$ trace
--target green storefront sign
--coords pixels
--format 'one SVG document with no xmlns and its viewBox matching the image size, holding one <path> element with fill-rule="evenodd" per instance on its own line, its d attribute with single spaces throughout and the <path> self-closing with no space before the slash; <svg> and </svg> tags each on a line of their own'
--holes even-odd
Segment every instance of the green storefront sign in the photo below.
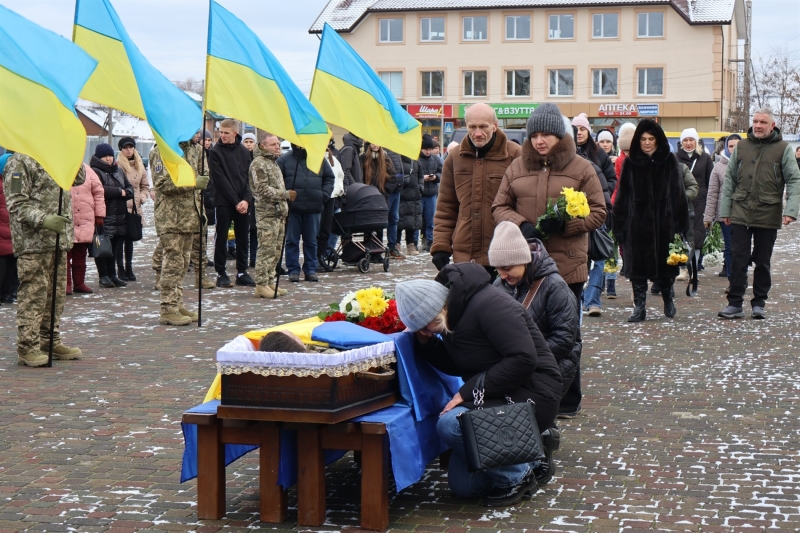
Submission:
<svg viewBox="0 0 800 533">
<path fill-rule="evenodd" d="M 488 105 L 494 109 L 497 115 L 497 118 L 528 118 L 533 111 L 540 104 L 536 103 L 514 104 L 499 104 L 489 103 Z M 463 118 L 466 109 L 470 104 L 460 104 L 458 117 Z"/>
</svg>

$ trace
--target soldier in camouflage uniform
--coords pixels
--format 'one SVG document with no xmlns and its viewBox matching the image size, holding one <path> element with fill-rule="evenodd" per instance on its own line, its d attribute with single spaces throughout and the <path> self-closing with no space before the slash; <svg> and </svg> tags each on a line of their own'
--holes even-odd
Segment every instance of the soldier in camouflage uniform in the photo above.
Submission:
<svg viewBox="0 0 800 533">
<path fill-rule="evenodd" d="M 62 343 L 59 330 L 61 315 L 64 307 L 66 291 L 66 252 L 73 247 L 73 230 L 71 197 L 69 193 L 61 195 L 61 216 L 57 215 L 61 189 L 35 159 L 17 152 L 8 160 L 4 173 L 4 186 L 9 214 L 14 254 L 17 259 L 19 282 L 17 316 L 16 315 L 18 364 L 35 367 L 47 364 L 50 336 L 51 307 L 53 292 L 52 285 L 56 243 L 56 234 L 60 233 L 54 328 L 53 358 L 63 360 L 79 359 L 82 355 L 81 349 L 67 347 Z M 82 164 L 73 184 L 80 185 L 85 182 L 85 170 Z"/>
<path fill-rule="evenodd" d="M 264 134 L 259 144 L 253 151 L 254 158 L 249 168 L 250 187 L 255 201 L 255 213 L 259 247 L 255 267 L 255 297 L 273 298 L 275 294 L 275 276 L 285 235 L 285 226 L 288 213 L 288 202 L 294 199 L 295 191 L 286 191 L 281 171 L 276 162 L 281 153 L 280 142 L 274 134 Z M 278 296 L 286 295 L 286 290 L 278 288 Z"/>
<path fill-rule="evenodd" d="M 207 176 L 196 176 L 196 186 L 178 187 L 174 184 L 160 156 L 160 152 L 157 146 L 150 152 L 150 164 L 156 196 L 154 211 L 155 226 L 163 252 L 160 281 L 161 298 L 159 323 L 163 325 L 187 325 L 198 319 L 197 313 L 189 312 L 183 305 L 183 295 L 182 282 L 189 263 L 193 234 L 199 233 L 202 206 L 198 205 L 196 190 L 206 188 L 209 180 Z M 184 156 L 189 162 L 187 151 L 184 146 Z"/>
</svg>

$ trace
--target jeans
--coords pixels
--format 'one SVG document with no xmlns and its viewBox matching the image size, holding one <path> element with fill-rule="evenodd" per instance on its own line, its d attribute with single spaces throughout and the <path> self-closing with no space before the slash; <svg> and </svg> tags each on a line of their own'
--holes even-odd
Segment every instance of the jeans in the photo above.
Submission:
<svg viewBox="0 0 800 533">
<path fill-rule="evenodd" d="M 236 268 L 238 273 L 246 272 L 248 265 L 248 247 L 250 218 L 248 213 L 240 214 L 233 206 L 219 206 L 215 207 L 217 225 L 216 225 L 214 262 L 217 273 L 221 275 L 226 273 L 227 250 L 228 240 L 228 231 L 233 221 L 236 245 Z"/>
<path fill-rule="evenodd" d="M 777 230 L 748 227 L 741 225 L 731 224 L 731 233 L 732 267 L 731 272 L 730 291 L 727 298 L 730 306 L 742 307 L 747 281 L 747 271 L 750 261 L 754 262 L 753 285 L 753 297 L 751 301 L 751 306 L 764 307 L 771 285 L 770 263 L 774 245 L 777 237 Z"/>
<path fill-rule="evenodd" d="M 731 277 L 732 265 L 731 235 L 732 226 L 719 222 L 724 243 L 724 257 L 726 274 L 729 281 Z"/>
<path fill-rule="evenodd" d="M 429 246 L 433 243 L 433 239 L 434 216 L 436 208 L 436 204 L 438 195 L 434 195 L 432 196 L 422 196 L 421 200 L 422 204 L 424 229 L 424 235 Z"/>
<path fill-rule="evenodd" d="M 466 407 L 458 406 L 440 417 L 436 426 L 438 436 L 452 451 L 448 472 L 448 478 L 450 489 L 457 497 L 466 498 L 473 498 L 483 496 L 494 488 L 508 488 L 519 484 L 530 469 L 538 467 L 539 460 L 532 463 L 507 466 L 472 473 L 468 471 L 464 450 L 464 445 L 458 415 L 463 412 L 468 411 Z"/>
<path fill-rule="evenodd" d="M 302 269 L 305 274 L 315 274 L 318 266 L 317 251 L 317 238 L 322 213 L 296 213 L 290 212 L 288 220 L 285 249 L 286 268 L 290 274 L 299 274 L 301 267 L 299 261 L 299 248 L 301 236 L 303 241 L 303 249 L 304 261 Z"/>
<path fill-rule="evenodd" d="M 603 289 L 604 277 L 604 273 L 603 272 L 605 261 L 594 261 L 593 266 L 589 273 L 588 285 L 583 293 L 583 302 L 585 307 L 595 306 L 598 307 L 602 307 L 600 301 L 600 295 Z"/>
<path fill-rule="evenodd" d="M 394 193 L 389 194 L 388 199 L 389 214 L 388 221 L 387 235 L 388 247 L 391 249 L 395 248 L 397 241 L 397 230 L 399 218 L 399 211 L 400 197 L 401 193 L 399 191 Z"/>
</svg>

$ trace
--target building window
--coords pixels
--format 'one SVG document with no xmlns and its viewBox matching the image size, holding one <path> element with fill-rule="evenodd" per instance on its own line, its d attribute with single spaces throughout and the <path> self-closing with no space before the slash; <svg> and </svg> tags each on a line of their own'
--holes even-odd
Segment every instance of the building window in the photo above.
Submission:
<svg viewBox="0 0 800 533">
<path fill-rule="evenodd" d="M 463 71 L 464 88 L 463 95 L 466 97 L 483 97 L 487 96 L 487 71 Z"/>
<path fill-rule="evenodd" d="M 395 97 L 395 98 L 399 99 L 403 97 L 403 73 L 399 71 L 395 71 L 393 72 L 380 72 L 379 75 L 381 79 L 390 90 Z"/>
<path fill-rule="evenodd" d="M 549 39 L 574 39 L 574 14 L 561 14 L 559 15 L 549 15 Z"/>
<path fill-rule="evenodd" d="M 574 69 L 555 69 L 553 70 L 549 70 L 549 96 L 573 96 L 574 92 Z"/>
<path fill-rule="evenodd" d="M 663 68 L 642 68 L 637 69 L 638 77 L 638 95 L 643 96 L 659 96 L 663 95 Z"/>
<path fill-rule="evenodd" d="M 637 36 L 640 38 L 658 38 L 664 36 L 664 12 L 646 12 L 644 13 L 638 13 L 637 20 Z"/>
<path fill-rule="evenodd" d="M 488 37 L 488 20 L 487 16 L 476 16 L 472 17 L 463 17 L 463 41 L 485 41 Z"/>
<path fill-rule="evenodd" d="M 427 71 L 425 72 L 421 72 L 421 97 L 441 97 L 443 94 L 443 71 Z"/>
<path fill-rule="evenodd" d="M 602 69 L 592 69 L 592 80 L 593 78 L 592 93 L 593 96 L 615 96 L 619 93 L 617 89 L 618 71 L 616 68 L 604 68 Z"/>
<path fill-rule="evenodd" d="M 526 69 L 522 70 L 506 70 L 506 96 L 530 96 L 530 70 Z"/>
<path fill-rule="evenodd" d="M 423 42 L 431 42 L 444 41 L 445 35 L 445 21 L 444 17 L 432 17 L 430 18 L 421 18 L 420 40 Z"/>
<path fill-rule="evenodd" d="M 403 18 L 388 18 L 386 19 L 380 19 L 380 30 L 379 41 L 382 43 L 386 43 L 403 42 Z"/>
<path fill-rule="evenodd" d="M 530 15 L 515 15 L 513 16 L 506 16 L 506 40 L 530 40 L 531 35 L 530 28 Z"/>
<path fill-rule="evenodd" d="M 596 39 L 609 38 L 618 38 L 618 13 L 604 13 L 602 14 L 592 14 L 592 20 L 593 28 L 592 33 L 592 37 Z"/>
</svg>

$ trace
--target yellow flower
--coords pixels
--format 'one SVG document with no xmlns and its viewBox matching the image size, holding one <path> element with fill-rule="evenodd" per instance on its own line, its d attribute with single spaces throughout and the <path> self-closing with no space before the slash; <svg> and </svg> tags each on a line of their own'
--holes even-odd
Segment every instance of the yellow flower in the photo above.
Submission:
<svg viewBox="0 0 800 533">
<path fill-rule="evenodd" d="M 680 262 L 683 263 L 687 262 L 688 260 L 688 256 L 685 254 L 681 254 L 680 257 Z"/>
<path fill-rule="evenodd" d="M 386 300 L 382 289 L 374 287 L 360 290 L 355 293 L 355 297 L 365 317 L 374 317 L 381 316 L 385 311 L 388 306 L 388 302 Z"/>
</svg>

